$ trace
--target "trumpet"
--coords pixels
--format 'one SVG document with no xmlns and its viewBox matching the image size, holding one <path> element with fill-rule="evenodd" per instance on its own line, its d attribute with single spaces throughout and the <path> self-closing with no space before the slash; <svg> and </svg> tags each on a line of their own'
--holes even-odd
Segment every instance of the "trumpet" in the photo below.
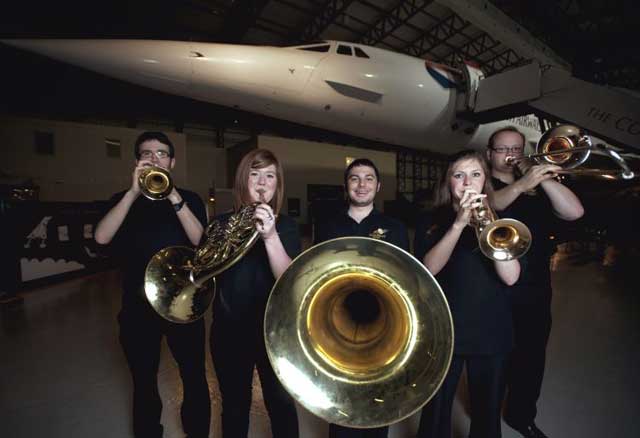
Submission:
<svg viewBox="0 0 640 438">
<path fill-rule="evenodd" d="M 487 257 L 493 260 L 500 261 L 507 261 L 519 258 L 525 254 L 530 248 L 532 237 L 530 230 L 525 224 L 517 220 L 509 218 L 505 218 L 499 219 L 496 213 L 490 206 L 486 198 L 481 198 L 481 205 L 472 211 L 472 218 L 470 224 L 475 230 L 481 252 Z"/>
<path fill-rule="evenodd" d="M 623 157 L 615 150 L 603 144 L 594 144 L 591 138 L 578 127 L 571 125 L 560 125 L 546 131 L 536 145 L 534 153 L 520 157 L 508 156 L 506 160 L 507 164 L 517 165 L 529 159 L 538 164 L 551 164 L 563 167 L 554 173 L 560 174 L 589 175 L 613 179 L 632 179 L 636 175 L 630 169 Z M 592 152 L 596 154 L 607 156 L 613 160 L 622 169 L 617 172 L 605 169 L 577 168 L 586 162 Z"/>
<path fill-rule="evenodd" d="M 167 198 L 173 189 L 174 185 L 169 171 L 161 167 L 151 165 L 141 171 L 138 177 L 138 182 L 142 194 L 150 200 L 162 200 Z"/>
</svg>

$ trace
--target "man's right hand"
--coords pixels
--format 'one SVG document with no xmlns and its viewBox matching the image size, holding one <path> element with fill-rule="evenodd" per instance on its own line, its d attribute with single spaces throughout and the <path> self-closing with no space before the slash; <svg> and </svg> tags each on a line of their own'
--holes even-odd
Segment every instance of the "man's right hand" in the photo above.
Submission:
<svg viewBox="0 0 640 438">
<path fill-rule="evenodd" d="M 153 165 L 152 161 L 146 160 L 140 160 L 137 164 L 133 171 L 132 176 L 132 183 L 129 192 L 136 196 L 140 195 L 141 191 L 138 181 L 139 176 L 142 171 L 146 168 Z"/>
<path fill-rule="evenodd" d="M 556 171 L 562 169 L 560 166 L 548 164 L 537 165 L 531 166 L 525 174 L 516 182 L 519 186 L 522 192 L 526 192 L 535 189 L 541 182 L 557 177 Z"/>
</svg>

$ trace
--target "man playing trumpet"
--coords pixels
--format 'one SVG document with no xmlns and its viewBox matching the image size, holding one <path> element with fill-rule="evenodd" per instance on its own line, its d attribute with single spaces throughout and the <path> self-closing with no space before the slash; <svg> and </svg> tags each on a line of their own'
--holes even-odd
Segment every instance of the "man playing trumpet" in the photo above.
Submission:
<svg viewBox="0 0 640 438">
<path fill-rule="evenodd" d="M 158 315 L 145 298 L 144 289 L 145 269 L 150 259 L 161 249 L 175 245 L 196 246 L 199 242 L 207 219 L 204 205 L 198 195 L 190 191 L 173 188 L 166 199 L 155 201 L 141 195 L 139 176 L 148 166 L 155 166 L 169 171 L 175 166 L 174 147 L 168 137 L 160 132 L 145 132 L 139 136 L 135 144 L 136 159 L 130 188 L 113 196 L 106 214 L 96 227 L 95 240 L 102 245 L 109 244 L 122 269 L 123 277 L 122 308 L 118 316 L 120 331 L 119 337 L 133 380 L 133 427 L 135 437 L 162 437 L 163 429 L 160 421 L 162 406 L 157 384 L 161 340 L 165 335 L 170 350 L 177 363 L 183 380 L 184 396 L 181 412 L 183 426 L 188 438 L 208 438 L 210 418 L 210 400 L 205 371 L 205 336 L 204 319 L 188 324 L 173 324 Z"/>
</svg>

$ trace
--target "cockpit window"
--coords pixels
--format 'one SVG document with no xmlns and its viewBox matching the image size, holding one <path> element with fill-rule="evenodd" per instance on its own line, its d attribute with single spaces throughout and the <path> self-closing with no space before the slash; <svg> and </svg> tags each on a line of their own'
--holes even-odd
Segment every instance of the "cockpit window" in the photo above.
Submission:
<svg viewBox="0 0 640 438">
<path fill-rule="evenodd" d="M 356 56 L 362 58 L 370 58 L 370 56 L 366 54 L 363 50 L 358 47 L 354 47 L 355 53 Z"/>
<path fill-rule="evenodd" d="M 352 50 L 350 46 L 340 45 L 338 45 L 337 52 L 338 54 L 352 56 Z"/>
<path fill-rule="evenodd" d="M 326 45 L 312 46 L 300 47 L 297 49 L 301 50 L 319 52 L 328 52 L 330 48 L 330 45 Z"/>
</svg>

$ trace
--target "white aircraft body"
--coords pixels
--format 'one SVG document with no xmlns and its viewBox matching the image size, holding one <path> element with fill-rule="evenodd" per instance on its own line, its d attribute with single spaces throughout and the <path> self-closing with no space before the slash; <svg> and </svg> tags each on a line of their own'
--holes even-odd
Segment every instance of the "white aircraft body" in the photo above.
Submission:
<svg viewBox="0 0 640 438">
<path fill-rule="evenodd" d="M 132 83 L 181 96 L 381 142 L 444 153 L 450 153 L 463 148 L 484 146 L 491 132 L 501 126 L 516 123 L 530 142 L 535 142 L 541 137 L 537 117 L 529 116 L 478 126 L 456 118 L 456 101 L 464 96 L 457 88 L 456 80 L 446 67 L 431 64 L 422 59 L 363 45 L 331 41 L 287 48 L 190 42 L 135 40 L 5 40 L 4 43 Z"/>
</svg>

